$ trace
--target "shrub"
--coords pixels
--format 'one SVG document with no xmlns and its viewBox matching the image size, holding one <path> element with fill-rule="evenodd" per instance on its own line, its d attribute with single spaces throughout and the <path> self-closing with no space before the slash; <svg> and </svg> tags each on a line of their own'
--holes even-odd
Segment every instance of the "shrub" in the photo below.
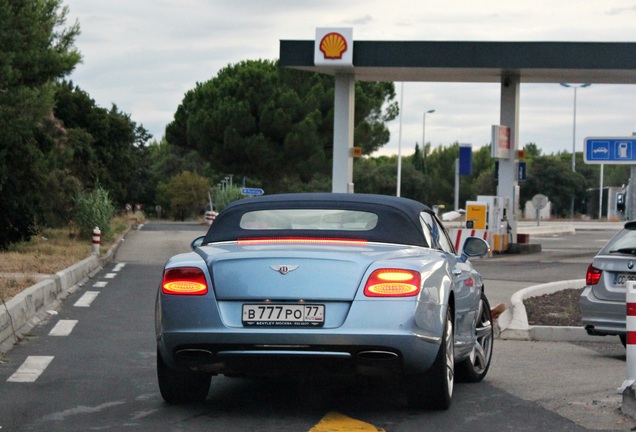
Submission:
<svg viewBox="0 0 636 432">
<path fill-rule="evenodd" d="M 98 185 L 91 192 L 79 192 L 75 198 L 74 215 L 74 220 L 79 229 L 80 235 L 85 238 L 90 237 L 95 227 L 99 227 L 102 238 L 108 239 L 112 233 L 111 227 L 111 223 L 114 216 L 114 207 L 107 191 Z"/>
</svg>

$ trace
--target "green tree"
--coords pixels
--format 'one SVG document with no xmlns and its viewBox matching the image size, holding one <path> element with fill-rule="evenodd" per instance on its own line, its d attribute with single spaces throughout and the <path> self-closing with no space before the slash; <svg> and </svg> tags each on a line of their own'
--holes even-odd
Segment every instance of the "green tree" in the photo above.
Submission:
<svg viewBox="0 0 636 432">
<path fill-rule="evenodd" d="M 131 120 L 130 115 L 121 112 L 114 104 L 110 109 L 99 107 L 87 93 L 69 82 L 63 82 L 57 87 L 56 98 L 55 117 L 61 121 L 66 133 L 64 143 L 70 150 L 70 159 L 68 165 L 84 186 L 90 188 L 98 183 L 110 192 L 114 201 L 120 204 L 128 202 L 135 203 L 150 199 L 149 187 L 146 183 L 149 176 L 148 149 L 144 145 L 151 137 L 145 129 Z"/>
<path fill-rule="evenodd" d="M 281 68 L 273 61 L 245 61 L 221 70 L 216 77 L 187 92 L 172 121 L 166 128 L 166 139 L 172 145 L 196 150 L 209 161 L 214 170 L 248 176 L 257 179 L 271 193 L 284 191 L 288 185 L 298 183 L 309 184 L 316 179 L 321 186 L 325 175 L 331 175 L 333 147 L 333 112 L 334 84 L 333 77 Z M 395 96 L 393 83 L 356 83 L 355 143 L 363 148 L 365 153 L 371 153 L 389 140 L 389 134 L 384 122 L 394 119 L 398 108 L 392 100 Z"/>
<path fill-rule="evenodd" d="M 45 156 L 51 140 L 38 140 L 51 125 L 50 116 L 54 103 L 54 83 L 71 72 L 81 59 L 79 52 L 73 46 L 75 38 L 79 33 L 78 23 L 66 27 L 67 8 L 62 6 L 61 0 L 40 0 L 22 1 L 0 0 L 0 209 L 0 249 L 7 247 L 10 243 L 29 238 L 42 217 L 48 183 Z"/>
<path fill-rule="evenodd" d="M 205 208 L 209 191 L 211 187 L 209 180 L 201 176 L 187 171 L 185 171 L 171 178 L 169 182 L 163 189 L 169 204 L 167 211 L 174 219 L 183 220 L 194 217 L 198 214 Z"/>
<path fill-rule="evenodd" d="M 521 204 L 531 199 L 536 194 L 542 194 L 547 196 L 553 204 L 553 214 L 562 217 L 570 216 L 572 199 L 575 198 L 575 211 L 585 210 L 583 205 L 587 196 L 585 177 L 579 172 L 571 172 L 571 159 L 565 158 L 560 155 L 551 155 L 549 156 L 541 156 L 533 160 L 528 170 L 527 180 L 521 184 Z"/>
</svg>

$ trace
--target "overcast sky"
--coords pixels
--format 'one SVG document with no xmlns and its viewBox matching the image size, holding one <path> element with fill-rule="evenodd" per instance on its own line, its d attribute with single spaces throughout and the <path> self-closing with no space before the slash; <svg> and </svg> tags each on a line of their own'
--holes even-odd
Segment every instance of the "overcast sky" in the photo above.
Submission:
<svg viewBox="0 0 636 432">
<path fill-rule="evenodd" d="M 280 40 L 314 40 L 316 27 L 352 27 L 354 40 L 481 41 L 539 41 L 636 42 L 636 1 L 628 0 L 531 0 L 498 1 L 490 0 L 366 0 L 362 1 L 308 0 L 64 0 L 69 9 L 69 23 L 79 20 L 82 34 L 75 41 L 84 58 L 70 78 L 102 107 L 109 108 L 113 104 L 148 129 L 155 139 L 161 139 L 185 93 L 197 84 L 215 77 L 221 68 L 245 60 L 278 59 Z M 404 86 L 404 100 L 401 145 L 399 139 L 399 119 L 390 123 L 391 139 L 381 153 L 397 153 L 399 143 L 404 154 L 412 153 L 416 142 L 422 143 L 423 111 L 436 110 L 426 116 L 425 140 L 437 146 L 460 142 L 478 147 L 490 143 L 491 125 L 499 123 L 500 84 L 428 83 L 406 82 Z M 521 84 L 519 139 L 521 146 L 534 141 L 545 154 L 572 150 L 574 90 L 555 84 Z M 595 84 L 577 91 L 576 150 L 583 151 L 583 139 L 587 136 L 627 136 L 636 131 L 636 86 Z M 402 85 L 396 82 L 398 102 Z"/>
</svg>

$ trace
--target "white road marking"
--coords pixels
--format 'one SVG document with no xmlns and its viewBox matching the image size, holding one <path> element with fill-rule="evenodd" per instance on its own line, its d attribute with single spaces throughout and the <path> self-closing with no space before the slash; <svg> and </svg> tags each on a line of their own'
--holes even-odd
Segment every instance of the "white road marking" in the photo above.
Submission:
<svg viewBox="0 0 636 432">
<path fill-rule="evenodd" d="M 45 370 L 53 359 L 53 356 L 29 356 L 16 372 L 7 379 L 7 382 L 34 382 Z"/>
<path fill-rule="evenodd" d="M 107 273 L 104 277 L 107 279 L 112 279 L 116 277 L 117 275 L 117 273 Z"/>
<path fill-rule="evenodd" d="M 115 272 L 119 272 L 124 266 L 125 268 L 126 263 L 118 263 L 113 270 Z"/>
<path fill-rule="evenodd" d="M 73 305 L 76 307 L 89 307 L 91 304 L 95 299 L 99 293 L 100 292 L 92 291 L 88 291 Z"/>
<path fill-rule="evenodd" d="M 49 333 L 49 336 L 68 336 L 72 331 L 74 327 L 78 321 L 76 320 L 60 320 L 53 328 Z"/>
<path fill-rule="evenodd" d="M 96 288 L 101 288 L 105 287 L 108 283 L 107 281 L 98 281 L 92 286 Z"/>
</svg>

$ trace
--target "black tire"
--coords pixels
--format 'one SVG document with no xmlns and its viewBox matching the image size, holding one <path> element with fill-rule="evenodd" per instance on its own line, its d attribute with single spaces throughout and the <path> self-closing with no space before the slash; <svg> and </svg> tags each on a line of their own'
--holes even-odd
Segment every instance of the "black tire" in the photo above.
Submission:
<svg viewBox="0 0 636 432">
<path fill-rule="evenodd" d="M 458 381 L 473 383 L 482 381 L 488 372 L 492 357 L 494 337 L 494 329 L 490 305 L 485 294 L 482 291 L 475 329 L 476 342 L 474 347 L 468 358 L 458 363 L 456 367 L 457 377 Z"/>
<path fill-rule="evenodd" d="M 408 401 L 410 408 L 436 410 L 445 410 L 449 408 L 451 404 L 454 382 L 454 327 L 452 311 L 449 306 L 446 315 L 446 320 L 438 353 L 432 366 L 427 372 L 408 376 L 406 385 Z"/>
<path fill-rule="evenodd" d="M 193 402 L 203 402 L 207 397 L 211 382 L 211 374 L 189 370 L 184 368 L 172 368 L 165 363 L 159 351 L 157 351 L 157 374 L 159 386 L 162 397 L 167 403 L 174 404 Z"/>
</svg>

